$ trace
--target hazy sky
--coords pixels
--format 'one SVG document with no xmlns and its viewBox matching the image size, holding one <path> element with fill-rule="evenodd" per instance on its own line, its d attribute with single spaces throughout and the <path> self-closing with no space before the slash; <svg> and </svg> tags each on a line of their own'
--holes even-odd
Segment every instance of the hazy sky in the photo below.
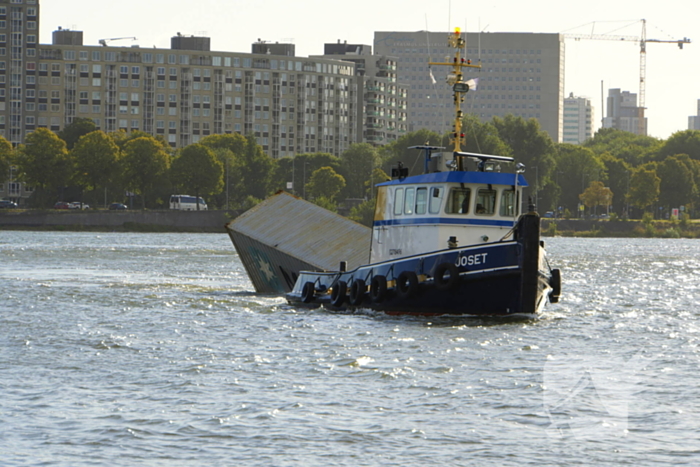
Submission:
<svg viewBox="0 0 700 467">
<path fill-rule="evenodd" d="M 41 5 L 41 43 L 51 43 L 51 32 L 59 26 L 83 31 L 85 45 L 97 45 L 99 39 L 133 36 L 139 39 L 116 41 L 111 45 L 169 48 L 171 36 L 179 32 L 185 35 L 205 35 L 211 38 L 211 46 L 214 51 L 250 52 L 251 43 L 259 40 L 296 43 L 296 56 L 321 55 L 326 42 L 341 40 L 372 45 L 375 31 L 447 31 L 457 26 L 469 32 L 529 32 L 641 36 L 641 18 L 647 19 L 647 39 L 669 40 L 687 37 L 694 41 L 681 50 L 674 44 L 647 44 L 646 102 L 650 136 L 666 138 L 674 132 L 687 129 L 688 116 L 697 114 L 697 102 L 700 97 L 700 3 L 695 0 L 639 0 L 635 1 L 595 0 L 574 3 L 560 0 L 437 1 L 399 0 L 351 0 L 347 2 L 324 0 L 249 0 L 245 1 L 197 0 L 126 0 L 114 1 L 74 0 L 39 0 Z M 590 98 L 595 109 L 596 128 L 601 125 L 601 80 L 607 97 L 607 88 L 619 88 L 637 93 L 639 89 L 639 44 L 608 41 L 567 39 L 565 92 Z"/>
</svg>

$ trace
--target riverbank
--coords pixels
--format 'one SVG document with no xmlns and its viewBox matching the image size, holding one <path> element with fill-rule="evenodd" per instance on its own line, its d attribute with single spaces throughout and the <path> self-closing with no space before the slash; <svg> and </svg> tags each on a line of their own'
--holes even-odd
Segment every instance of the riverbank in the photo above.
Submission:
<svg viewBox="0 0 700 467">
<path fill-rule="evenodd" d="M 78 211 L 29 210 L 25 211 L 0 211 L 0 230 L 68 231 L 129 232 L 160 232 L 225 233 L 224 225 L 239 215 L 241 211 L 178 211 L 170 210 L 148 211 L 114 211 L 100 210 Z M 541 230 L 543 236 L 584 237 L 659 238 L 700 238 L 700 222 L 663 221 L 659 220 L 646 223 L 640 220 L 616 220 L 542 219 Z"/>
<path fill-rule="evenodd" d="M 542 219 L 541 230 L 543 236 L 582 237 L 602 237 L 637 238 L 700 238 L 700 223 L 688 221 L 688 222 L 661 220 L 646 222 L 639 220 L 600 220 L 560 219 Z"/>
<path fill-rule="evenodd" d="M 79 211 L 29 210 L 0 212 L 0 230 L 35 230 L 56 231 L 163 232 L 225 233 L 224 225 L 237 216 L 240 212 L 234 211 L 176 211 L 172 210 L 152 211 L 115 211 L 99 210 Z"/>
</svg>

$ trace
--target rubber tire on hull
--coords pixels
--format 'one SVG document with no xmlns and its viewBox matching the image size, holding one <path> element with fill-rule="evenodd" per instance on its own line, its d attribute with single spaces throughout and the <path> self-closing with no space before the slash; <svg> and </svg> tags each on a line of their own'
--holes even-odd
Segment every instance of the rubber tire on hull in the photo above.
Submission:
<svg viewBox="0 0 700 467">
<path fill-rule="evenodd" d="M 358 306 L 362 304 L 364 300 L 366 292 L 366 286 L 364 280 L 360 279 L 355 279 L 352 284 L 349 295 L 349 303 L 353 306 Z"/>
<path fill-rule="evenodd" d="M 301 298 L 303 303 L 309 303 L 314 300 L 315 291 L 314 282 L 306 282 L 302 289 Z"/>
<path fill-rule="evenodd" d="M 372 280 L 370 288 L 370 293 L 373 303 L 379 303 L 383 302 L 386 297 L 387 293 L 387 284 L 386 277 L 382 275 L 376 275 Z"/>
<path fill-rule="evenodd" d="M 552 288 L 549 298 L 550 303 L 558 303 L 561 293 L 562 286 L 561 279 L 561 273 L 560 269 L 553 269 L 551 272 L 550 285 Z"/>
<path fill-rule="evenodd" d="M 396 290 L 399 297 L 403 299 L 408 299 L 412 298 L 417 294 L 419 281 L 416 273 L 412 271 L 402 271 L 398 277 L 396 286 Z"/>
<path fill-rule="evenodd" d="M 446 262 L 438 265 L 435 271 L 434 278 L 434 283 L 439 290 L 449 290 L 456 286 L 459 280 L 459 273 L 457 267 L 452 263 Z M 445 274 L 449 272 L 449 276 Z"/>
<path fill-rule="evenodd" d="M 346 298 L 347 294 L 347 283 L 344 281 L 338 281 L 333 288 L 331 295 L 331 303 L 333 306 L 340 307 L 344 302 Z"/>
</svg>

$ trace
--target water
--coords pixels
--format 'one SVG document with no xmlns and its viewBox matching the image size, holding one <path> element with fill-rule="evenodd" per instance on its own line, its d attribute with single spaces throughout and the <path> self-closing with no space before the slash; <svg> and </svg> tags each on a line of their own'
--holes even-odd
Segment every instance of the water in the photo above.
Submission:
<svg viewBox="0 0 700 467">
<path fill-rule="evenodd" d="M 0 465 L 5 466 L 231 466 L 622 465 L 697 465 L 700 461 L 700 388 L 699 363 L 700 244 L 697 240 L 625 239 L 547 239 L 551 262 L 564 271 L 563 303 L 548 307 L 541 319 L 514 323 L 460 319 L 426 319 L 390 317 L 370 312 L 337 314 L 321 310 L 293 309 L 279 298 L 256 296 L 227 236 L 215 234 L 167 234 L 0 232 Z"/>
</svg>

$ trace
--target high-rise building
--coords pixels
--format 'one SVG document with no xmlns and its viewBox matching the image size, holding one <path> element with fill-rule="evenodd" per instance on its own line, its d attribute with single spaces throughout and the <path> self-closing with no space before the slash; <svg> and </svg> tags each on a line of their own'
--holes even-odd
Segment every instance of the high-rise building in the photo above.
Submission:
<svg viewBox="0 0 700 467">
<path fill-rule="evenodd" d="M 688 129 L 695 130 L 700 130 L 700 98 L 697 102 L 697 111 L 695 116 L 689 116 L 688 119 Z"/>
<path fill-rule="evenodd" d="M 0 0 L 0 133 L 15 145 L 23 142 L 27 125 L 34 125 L 37 117 L 36 99 L 37 95 L 37 55 L 39 27 L 39 6 L 37 0 Z"/>
<path fill-rule="evenodd" d="M 644 109 L 637 106 L 637 94 L 617 89 L 609 89 L 609 94 L 607 100 L 607 113 L 603 121 L 603 128 L 613 128 L 629 132 L 640 135 L 647 135 L 647 120 L 644 116 Z"/>
<path fill-rule="evenodd" d="M 252 45 L 253 53 L 221 52 L 212 51 L 210 38 L 175 34 L 170 49 L 142 48 L 125 40 L 103 39 L 96 45 L 84 45 L 82 32 L 60 28 L 53 33 L 52 44 L 39 44 L 39 0 L 0 0 L 0 134 L 16 145 L 22 143 L 27 134 L 42 126 L 57 132 L 78 118 L 91 118 L 99 129 L 109 132 L 138 130 L 161 136 L 173 147 L 183 147 L 211 134 L 228 133 L 253 134 L 268 154 L 274 158 L 309 152 L 327 152 L 338 156 L 354 142 L 388 143 L 405 129 L 405 89 L 397 84 L 396 61 L 393 57 L 364 54 L 362 60 L 346 60 L 351 54 L 295 58 L 293 44 L 268 43 L 261 40 Z"/>
<path fill-rule="evenodd" d="M 357 130 L 356 140 L 367 142 L 374 145 L 381 145 L 395 140 L 407 131 L 406 99 L 407 93 L 407 86 L 397 83 L 397 58 L 381 55 L 373 55 L 371 45 L 352 44 L 337 42 L 324 45 L 324 58 L 337 58 L 355 63 L 357 90 L 356 112 Z"/>
<path fill-rule="evenodd" d="M 566 143 L 577 144 L 582 143 L 593 136 L 593 110 L 591 104 L 590 99 L 582 97 L 576 97 L 572 93 L 564 100 L 563 137 L 562 142 Z"/>
<path fill-rule="evenodd" d="M 464 112 L 477 115 L 483 122 L 510 114 L 528 119 L 535 118 L 554 141 L 561 142 L 563 133 L 564 71 L 564 37 L 558 34 L 508 33 L 466 33 L 466 57 L 474 64 L 481 63 L 481 69 L 468 69 L 465 73 L 465 79 L 478 78 L 477 88 L 465 96 Z M 449 131 L 453 117 L 452 92 L 446 82 L 450 67 L 429 65 L 429 62 L 443 62 L 452 55 L 447 43 L 448 34 L 422 31 L 416 32 L 375 32 L 374 43 L 375 54 L 398 57 L 398 82 L 408 84 L 408 130 L 413 131 L 424 128 L 441 133 Z"/>
</svg>

